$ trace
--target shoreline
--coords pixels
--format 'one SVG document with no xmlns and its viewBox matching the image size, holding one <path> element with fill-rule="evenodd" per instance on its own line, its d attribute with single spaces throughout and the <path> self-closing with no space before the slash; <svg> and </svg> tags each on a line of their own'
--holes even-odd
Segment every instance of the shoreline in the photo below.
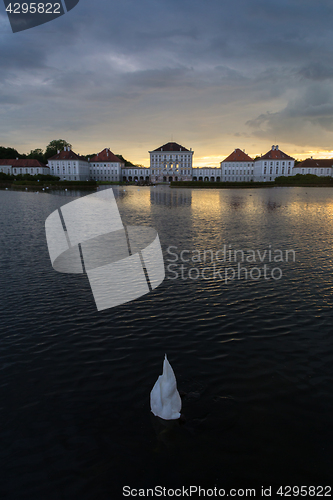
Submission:
<svg viewBox="0 0 333 500">
<path fill-rule="evenodd" d="M 171 182 L 170 187 L 173 188 L 207 189 L 240 189 L 273 188 L 279 188 L 286 187 L 290 188 L 295 187 L 306 187 L 304 188 L 319 187 L 332 188 L 333 184 L 321 183 L 323 184 L 308 184 L 304 183 L 290 184 L 262 183 L 249 183 L 245 185 L 239 182 L 239 185 L 233 184 L 228 186 L 227 183 L 206 183 L 206 185 L 193 183 L 193 185 L 189 185 L 189 183 L 182 185 L 179 183 L 175 184 Z"/>
<path fill-rule="evenodd" d="M 171 183 L 168 187 L 178 189 L 244 189 L 281 188 L 286 187 L 290 188 L 294 187 L 311 188 L 333 188 L 333 184 L 285 184 L 265 183 L 242 185 L 227 185 L 220 183 L 206 183 L 206 185 L 199 185 L 194 183 L 193 185 L 186 184 L 182 185 L 180 184 L 174 185 Z M 98 190 L 100 186 L 109 184 L 86 185 L 82 184 L 70 185 L 57 185 L 35 184 L 31 185 L 21 184 L 0 183 L 0 190 L 27 191 L 66 191 L 75 190 L 94 191 Z M 139 186 L 132 184 L 111 183 L 108 185 L 126 186 Z M 160 185 L 164 186 L 167 184 L 156 184 L 155 187 Z M 150 186 L 140 186 L 141 187 L 152 187 Z"/>
</svg>

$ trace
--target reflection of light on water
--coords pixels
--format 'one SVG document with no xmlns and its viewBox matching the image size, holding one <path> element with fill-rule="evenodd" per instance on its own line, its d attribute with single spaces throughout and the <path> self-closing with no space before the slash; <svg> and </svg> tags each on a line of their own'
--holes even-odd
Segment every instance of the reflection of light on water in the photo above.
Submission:
<svg viewBox="0 0 333 500">
<path fill-rule="evenodd" d="M 142 186 L 122 186 L 117 189 L 119 193 L 115 193 L 117 201 L 120 200 L 124 201 L 126 205 L 130 210 L 144 212 L 149 212 L 151 207 L 150 198 L 150 188 Z"/>
<path fill-rule="evenodd" d="M 165 186 L 147 187 L 125 186 L 119 188 L 119 201 L 125 205 L 135 218 L 155 213 L 159 206 L 174 210 L 179 210 L 189 209 L 186 216 L 187 226 L 193 230 L 192 244 L 196 246 L 211 248 L 219 246 L 224 242 L 239 246 L 246 245 L 253 247 L 275 241 L 275 246 L 279 246 L 282 237 L 286 236 L 288 240 L 288 245 L 293 245 L 297 235 L 306 234 L 317 230 L 315 226 L 320 218 L 328 234 L 333 234 L 333 191 L 329 188 L 295 188 L 291 187 L 275 188 L 245 189 L 176 189 Z M 168 216 L 166 211 L 166 221 Z"/>
<path fill-rule="evenodd" d="M 221 196 L 222 192 L 219 190 L 212 190 L 214 189 L 206 190 L 192 190 L 192 211 L 210 218 L 215 217 L 220 218 L 221 210 Z"/>
<path fill-rule="evenodd" d="M 218 189 L 209 189 L 205 190 L 192 190 L 192 204 L 193 212 L 203 216 L 208 220 L 214 219 L 214 220 L 228 217 L 236 211 L 244 212 L 249 214 L 261 210 L 258 206 L 257 193 L 253 190 Z"/>
<path fill-rule="evenodd" d="M 302 188 L 295 196 L 295 192 L 291 193 L 290 201 L 286 207 L 287 209 L 285 215 L 289 217 L 297 216 L 309 221 L 317 219 L 319 217 L 324 217 L 327 222 L 333 222 L 333 201 L 327 200 L 327 196 L 333 196 L 333 191 L 329 188 L 317 188 L 322 190 L 323 198 L 322 200 L 318 200 L 318 193 L 314 193 L 315 188 Z"/>
<path fill-rule="evenodd" d="M 316 484 L 329 484 L 331 477 L 332 426 L 328 425 L 332 406 L 332 337 L 333 275 L 331 270 L 333 257 L 332 209 L 333 191 L 328 188 L 308 190 L 283 188 L 268 190 L 220 190 L 220 200 L 213 191 L 194 192 L 197 202 L 202 195 L 203 205 L 169 207 L 156 203 L 150 206 L 166 246 L 175 244 L 180 248 L 218 249 L 210 235 L 222 230 L 234 249 L 245 247 L 238 234 L 246 231 L 251 239 L 245 243 L 250 248 L 267 248 L 270 243 L 280 249 L 297 248 L 296 263 L 286 263 L 282 280 L 236 281 L 225 284 L 220 280 L 167 280 L 151 294 L 108 311 L 96 313 L 87 279 L 83 276 L 54 275 L 46 258 L 43 231 L 44 217 L 64 203 L 65 198 L 3 191 L 0 198 L 3 244 L 1 250 L 4 313 L 2 324 L 4 339 L 1 345 L 2 367 L 1 399 L 8 402 L 14 393 L 16 410 L 10 413 L 3 436 L 3 448 L 18 450 L 18 465 L 7 459 L 3 465 L 5 477 L 17 477 L 9 483 L 13 497 L 19 497 L 24 485 L 28 498 L 48 498 L 51 489 L 61 497 L 63 486 L 54 469 L 62 470 L 71 491 L 91 491 L 98 498 L 101 492 L 123 488 L 125 470 L 133 485 L 182 483 L 214 485 L 222 470 L 228 486 L 253 484 L 260 491 L 263 476 L 271 483 L 288 484 L 292 474 L 300 479 L 310 472 Z M 161 427 L 149 409 L 149 392 L 160 368 L 160 357 L 167 351 L 178 367 L 180 389 L 184 391 L 185 424 Z M 141 189 L 119 200 L 127 218 L 131 220 L 134 204 L 126 205 L 131 196 L 141 198 Z M 202 247 L 192 226 L 191 218 L 201 225 Z M 59 436 L 70 449 L 65 459 Z M 52 450 L 52 460 L 45 460 L 44 449 Z M 40 426 L 35 423 L 43 423 L 43 447 L 40 446 Z M 31 232 L 33 226 L 37 227 L 36 239 Z M 84 470 L 87 474 L 72 474 Z"/>
</svg>

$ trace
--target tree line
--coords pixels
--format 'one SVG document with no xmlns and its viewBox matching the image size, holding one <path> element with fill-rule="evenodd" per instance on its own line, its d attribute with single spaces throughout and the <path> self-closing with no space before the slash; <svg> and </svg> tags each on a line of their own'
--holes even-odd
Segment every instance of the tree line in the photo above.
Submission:
<svg viewBox="0 0 333 500">
<path fill-rule="evenodd" d="M 72 148 L 71 144 L 65 140 L 61 139 L 53 140 L 46 146 L 45 151 L 39 148 L 31 150 L 29 154 L 22 154 L 18 152 L 15 148 L 7 147 L 0 146 L 0 159 L 34 159 L 39 161 L 42 163 L 47 164 L 49 158 L 56 155 L 58 150 L 62 151 L 64 147 L 68 147 Z M 120 154 L 115 155 L 124 162 L 125 166 L 138 167 L 126 159 Z M 91 158 L 98 153 L 93 153 L 86 155 L 80 155 L 87 159 Z"/>
</svg>

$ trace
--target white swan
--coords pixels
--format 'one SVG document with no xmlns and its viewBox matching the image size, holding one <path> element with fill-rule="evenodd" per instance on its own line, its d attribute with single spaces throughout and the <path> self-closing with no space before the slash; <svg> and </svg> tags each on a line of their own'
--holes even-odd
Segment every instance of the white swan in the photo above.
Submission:
<svg viewBox="0 0 333 500">
<path fill-rule="evenodd" d="M 163 374 L 159 376 L 150 394 L 150 400 L 151 410 L 154 415 L 166 420 L 171 420 L 180 418 L 181 403 L 181 399 L 177 389 L 176 379 L 172 368 L 165 355 L 163 366 Z"/>
</svg>

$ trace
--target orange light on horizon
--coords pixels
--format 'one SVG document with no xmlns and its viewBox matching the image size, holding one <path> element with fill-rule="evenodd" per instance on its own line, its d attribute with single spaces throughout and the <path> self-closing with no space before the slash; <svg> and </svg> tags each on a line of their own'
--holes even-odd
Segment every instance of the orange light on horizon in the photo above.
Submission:
<svg viewBox="0 0 333 500">
<path fill-rule="evenodd" d="M 311 157 L 315 159 L 329 159 L 333 158 L 333 150 L 330 151 L 310 150 L 303 154 L 295 154 L 295 157 L 299 157 L 298 158 L 303 160 L 311 158 Z"/>
</svg>

